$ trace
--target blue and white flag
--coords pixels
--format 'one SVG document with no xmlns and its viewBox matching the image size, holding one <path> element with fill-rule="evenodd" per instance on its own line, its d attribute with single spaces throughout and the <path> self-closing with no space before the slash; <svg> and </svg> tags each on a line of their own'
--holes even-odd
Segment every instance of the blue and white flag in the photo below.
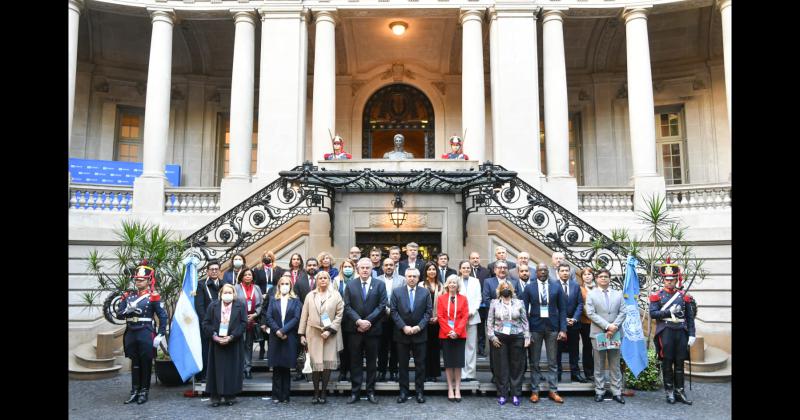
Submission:
<svg viewBox="0 0 800 420">
<path fill-rule="evenodd" d="M 170 356 L 183 381 L 187 380 L 193 375 L 201 371 L 203 366 L 199 318 L 195 311 L 194 304 L 194 294 L 197 283 L 197 265 L 200 261 L 195 257 L 191 257 L 184 261 L 186 268 L 182 290 L 177 302 L 171 325 L 168 343 Z"/>
<path fill-rule="evenodd" d="M 623 293 L 624 300 L 623 309 L 626 315 L 625 319 L 622 326 L 623 334 L 621 346 L 621 354 L 625 362 L 635 377 L 647 367 L 648 361 L 645 339 L 643 332 L 638 303 L 639 297 L 639 280 L 636 271 L 636 264 L 639 262 L 632 256 L 628 256 L 624 282 Z"/>
</svg>

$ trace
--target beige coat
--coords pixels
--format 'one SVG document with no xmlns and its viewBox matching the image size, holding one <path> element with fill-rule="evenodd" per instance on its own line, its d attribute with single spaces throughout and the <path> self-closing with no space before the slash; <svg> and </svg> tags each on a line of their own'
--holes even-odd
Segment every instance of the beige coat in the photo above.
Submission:
<svg viewBox="0 0 800 420">
<path fill-rule="evenodd" d="M 308 353 L 313 371 L 321 371 L 325 369 L 337 369 L 339 365 L 338 352 L 343 349 L 343 340 L 341 330 L 341 324 L 344 312 L 344 303 L 340 294 L 335 289 L 328 287 L 328 296 L 323 305 L 321 296 L 317 290 L 309 292 L 303 305 L 299 327 L 298 334 L 306 336 Z M 323 311 L 327 313 L 332 323 L 327 329 L 335 333 L 326 339 L 322 339 L 323 328 L 321 318 Z"/>
</svg>

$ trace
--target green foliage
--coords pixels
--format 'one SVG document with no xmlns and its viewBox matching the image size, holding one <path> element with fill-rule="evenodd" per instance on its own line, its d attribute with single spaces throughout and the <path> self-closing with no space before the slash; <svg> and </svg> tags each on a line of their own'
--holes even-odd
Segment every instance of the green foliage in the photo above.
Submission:
<svg viewBox="0 0 800 420">
<path fill-rule="evenodd" d="M 661 377 L 659 371 L 659 362 L 655 350 L 651 348 L 648 351 L 648 366 L 640 373 L 638 377 L 634 377 L 633 374 L 622 359 L 621 360 L 622 369 L 624 377 L 625 385 L 627 388 L 645 391 L 650 391 L 660 389 L 662 384 Z"/>
</svg>

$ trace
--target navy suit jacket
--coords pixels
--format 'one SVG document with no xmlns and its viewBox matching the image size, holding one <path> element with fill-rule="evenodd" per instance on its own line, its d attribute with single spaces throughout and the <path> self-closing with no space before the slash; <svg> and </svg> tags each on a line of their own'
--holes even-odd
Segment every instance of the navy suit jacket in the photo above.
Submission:
<svg viewBox="0 0 800 420">
<path fill-rule="evenodd" d="M 584 299 L 583 299 L 580 287 L 574 280 L 568 280 L 569 296 L 565 298 L 567 303 L 566 308 L 566 318 L 571 318 L 577 321 L 580 320 L 584 305 Z M 579 328 L 580 326 L 579 322 L 575 322 L 571 328 Z M 561 288 L 561 284 L 560 280 L 556 282 Z"/>
<path fill-rule="evenodd" d="M 407 259 L 405 260 L 401 260 L 398 265 L 398 271 L 399 275 L 403 276 L 405 275 L 405 271 L 409 268 L 409 264 Z M 417 258 L 414 265 L 420 272 L 420 278 L 424 278 L 423 268 L 426 262 L 420 258 Z"/>
<path fill-rule="evenodd" d="M 499 285 L 499 280 L 495 277 L 490 277 L 484 280 L 482 292 L 482 304 L 489 308 L 491 300 L 497 299 L 496 290 Z M 519 298 L 522 296 L 523 291 L 519 282 L 519 280 L 508 277 L 505 279 L 510 282 L 514 288 L 516 297 Z"/>
<path fill-rule="evenodd" d="M 432 314 L 432 307 L 433 307 L 431 295 L 427 288 L 416 286 L 414 294 L 414 308 L 410 308 L 410 303 L 407 286 L 396 287 L 392 292 L 390 306 L 392 319 L 395 325 L 393 334 L 395 342 L 409 343 L 413 342 L 418 343 L 427 341 L 427 330 L 428 322 Z M 406 326 L 419 326 L 421 330 L 417 333 L 412 335 L 407 335 L 401 330 Z"/>
<path fill-rule="evenodd" d="M 342 329 L 346 332 L 360 334 L 355 323 L 358 319 L 363 319 L 368 321 L 372 324 L 371 328 L 364 334 L 371 336 L 381 335 L 383 322 L 380 322 L 383 318 L 388 301 L 385 283 L 379 279 L 372 278 L 366 296 L 366 301 L 362 297 L 361 277 L 354 277 L 347 285 L 344 296 L 344 318 L 342 322 Z"/>
<path fill-rule="evenodd" d="M 545 332 L 545 322 L 549 321 L 551 330 L 566 333 L 567 329 L 567 301 L 559 282 L 549 280 L 548 301 L 549 318 L 547 320 L 540 318 L 539 289 L 539 280 L 537 279 L 529 282 L 522 295 L 523 304 L 528 314 L 529 324 L 529 330 L 532 332 Z"/>
</svg>

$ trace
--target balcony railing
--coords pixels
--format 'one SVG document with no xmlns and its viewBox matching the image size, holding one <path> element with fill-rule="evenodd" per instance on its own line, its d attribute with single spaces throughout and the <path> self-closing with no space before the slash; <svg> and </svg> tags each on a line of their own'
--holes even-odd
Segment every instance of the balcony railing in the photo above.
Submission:
<svg viewBox="0 0 800 420">
<path fill-rule="evenodd" d="M 633 211 L 633 205 L 634 187 L 578 187 L 578 207 L 579 211 L 592 212 L 622 212 Z"/>
<path fill-rule="evenodd" d="M 133 187 L 120 187 L 100 185 L 92 185 L 72 184 L 69 189 L 69 210 L 88 211 L 127 212 L 131 211 L 133 194 Z"/>
<path fill-rule="evenodd" d="M 202 187 L 200 188 L 169 188 L 165 190 L 165 213 L 214 214 L 219 213 L 220 207 L 220 187 Z"/>
<path fill-rule="evenodd" d="M 709 184 L 707 185 L 673 185 L 667 186 L 667 205 L 670 210 L 681 211 L 731 209 L 731 184 Z"/>
</svg>

